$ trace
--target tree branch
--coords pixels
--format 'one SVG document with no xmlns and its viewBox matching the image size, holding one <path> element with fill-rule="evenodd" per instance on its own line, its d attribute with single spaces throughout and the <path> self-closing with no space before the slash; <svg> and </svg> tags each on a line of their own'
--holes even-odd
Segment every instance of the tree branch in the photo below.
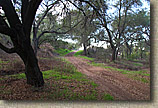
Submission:
<svg viewBox="0 0 158 108">
<path fill-rule="evenodd" d="M 42 21 L 45 17 L 50 9 L 52 9 L 53 6 L 59 2 L 57 1 L 61 1 L 59 0 L 56 1 L 48 8 L 47 9 L 44 13 L 44 14 L 41 18 L 39 22 L 37 24 L 37 29 L 39 27 Z"/>
<path fill-rule="evenodd" d="M 11 37 L 15 36 L 14 35 L 14 30 L 12 30 L 12 29 L 7 27 L 3 25 L 0 25 L 0 33 L 7 35 Z"/>
<path fill-rule="evenodd" d="M 36 12 L 39 6 L 42 1 L 43 0 L 33 0 L 29 1 L 29 5 L 28 3 L 27 9 L 25 15 L 25 19 L 23 19 L 24 21 L 24 27 L 25 33 L 28 35 L 26 36 L 30 36 L 30 34 L 32 26 L 33 21 L 35 17 Z"/>
<path fill-rule="evenodd" d="M 70 0 L 67 0 L 72 4 L 78 9 L 81 11 L 82 11 L 82 12 L 84 15 L 85 17 L 86 15 L 83 9 L 79 7 L 74 3 Z"/>
<path fill-rule="evenodd" d="M 0 48 L 3 50 L 7 53 L 16 53 L 16 49 L 14 48 L 10 48 L 10 49 L 6 47 L 0 43 Z"/>
<path fill-rule="evenodd" d="M 80 21 L 73 26 L 73 27 L 68 30 L 64 32 L 60 32 L 52 30 L 50 31 L 44 31 L 39 35 L 37 40 L 39 40 L 43 34 L 44 35 L 46 33 L 50 33 L 61 34 L 65 34 L 69 32 L 79 24 L 82 20 L 80 20 Z M 58 28 L 58 30 L 59 30 L 59 29 Z"/>
<path fill-rule="evenodd" d="M 22 20 L 23 24 L 25 20 L 25 15 L 28 7 L 29 1 L 30 0 L 22 0 L 21 15 Z"/>
<path fill-rule="evenodd" d="M 18 16 L 12 3 L 11 0 L 0 0 L 0 6 L 2 6 L 3 11 L 4 9 L 5 15 L 6 16 L 11 28 L 14 28 L 17 24 L 20 25 L 21 23 Z"/>
</svg>

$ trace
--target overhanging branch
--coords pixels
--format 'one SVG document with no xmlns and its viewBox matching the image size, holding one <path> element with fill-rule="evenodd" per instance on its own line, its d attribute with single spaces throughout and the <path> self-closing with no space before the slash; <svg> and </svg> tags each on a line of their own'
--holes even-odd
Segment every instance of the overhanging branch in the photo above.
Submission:
<svg viewBox="0 0 158 108">
<path fill-rule="evenodd" d="M 46 33 L 50 33 L 61 34 L 65 34 L 69 32 L 79 24 L 82 20 L 80 20 L 80 21 L 73 26 L 73 27 L 68 30 L 64 32 L 60 32 L 52 30 L 50 31 L 44 31 L 39 35 L 37 40 L 39 40 L 41 37 L 42 36 Z"/>
<path fill-rule="evenodd" d="M 43 20 L 46 16 L 49 10 L 50 11 L 54 6 L 54 5 L 58 3 L 60 1 L 58 0 L 56 1 L 52 4 L 51 4 L 49 8 L 47 8 L 45 12 L 44 13 L 44 14 L 41 18 L 37 24 L 37 28 L 39 28 L 40 25 Z"/>
<path fill-rule="evenodd" d="M 14 6 L 13 5 L 12 1 L 10 0 L 0 0 L 0 6 L 2 6 L 3 11 L 4 9 L 5 15 L 6 16 L 9 23 L 10 27 L 14 28 L 17 24 L 20 25 L 21 23 L 19 18 L 17 14 Z"/>
<path fill-rule="evenodd" d="M 4 46 L 4 45 L 0 43 L 0 48 L 6 52 L 7 53 L 16 53 L 16 49 L 14 48 L 8 48 Z"/>
<path fill-rule="evenodd" d="M 81 11 L 82 11 L 82 12 L 84 15 L 85 17 L 86 15 L 83 9 L 79 7 L 74 3 L 70 0 L 67 0 L 72 4 L 78 9 Z"/>
</svg>

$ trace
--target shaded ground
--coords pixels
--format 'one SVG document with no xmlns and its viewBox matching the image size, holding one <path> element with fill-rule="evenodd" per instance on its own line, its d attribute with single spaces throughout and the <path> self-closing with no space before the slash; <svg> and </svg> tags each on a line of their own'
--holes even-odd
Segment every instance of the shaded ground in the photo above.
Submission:
<svg viewBox="0 0 158 108">
<path fill-rule="evenodd" d="M 116 100 L 150 100 L 150 83 L 145 83 L 129 78 L 125 75 L 120 73 L 121 72 L 113 71 L 108 69 L 104 69 L 100 67 L 92 66 L 91 66 L 87 64 L 87 60 L 77 57 L 75 57 L 71 56 L 75 53 L 71 52 L 73 53 L 67 54 L 65 58 L 77 67 L 78 71 L 86 75 L 92 80 L 99 85 L 99 88 L 104 91 L 108 93 L 113 96 Z"/>
</svg>

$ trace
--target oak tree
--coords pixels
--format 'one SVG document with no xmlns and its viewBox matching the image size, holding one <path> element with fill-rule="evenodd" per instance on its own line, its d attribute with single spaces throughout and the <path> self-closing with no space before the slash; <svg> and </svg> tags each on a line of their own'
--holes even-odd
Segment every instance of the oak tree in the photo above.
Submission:
<svg viewBox="0 0 158 108">
<path fill-rule="evenodd" d="M 14 2 L 11 0 L 0 0 L 0 7 L 2 7 L 2 11 L 4 12 L 4 15 L 0 14 L 0 33 L 3 34 L 7 35 L 10 37 L 13 44 L 13 48 L 8 48 L 2 44 L 0 42 L 0 48 L 6 52 L 9 53 L 16 53 L 20 56 L 23 61 L 25 65 L 25 72 L 27 80 L 27 83 L 31 85 L 36 87 L 40 87 L 44 85 L 44 82 L 43 77 L 38 65 L 38 61 L 36 57 L 33 49 L 31 45 L 30 32 L 31 34 L 32 24 L 33 23 L 35 16 L 36 12 L 42 0 L 17 0 L 19 1 L 14 0 Z M 15 8 L 16 8 L 15 2 L 16 2 L 20 5 L 21 11 L 21 12 L 17 13 Z"/>
</svg>

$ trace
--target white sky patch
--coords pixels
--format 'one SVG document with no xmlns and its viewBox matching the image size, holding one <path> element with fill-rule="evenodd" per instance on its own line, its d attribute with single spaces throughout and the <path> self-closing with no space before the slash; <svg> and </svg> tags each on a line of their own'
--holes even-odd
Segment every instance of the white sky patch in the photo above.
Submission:
<svg viewBox="0 0 158 108">
<path fill-rule="evenodd" d="M 94 46 L 97 47 L 102 47 L 106 49 L 107 49 L 107 45 L 105 41 L 100 41 L 97 43 L 92 43 L 90 47 Z M 79 50 L 83 50 L 84 49 L 83 44 L 79 49 Z"/>
<path fill-rule="evenodd" d="M 62 40 L 67 42 L 76 44 L 77 42 L 77 41 L 70 39 L 64 39 Z"/>
</svg>

